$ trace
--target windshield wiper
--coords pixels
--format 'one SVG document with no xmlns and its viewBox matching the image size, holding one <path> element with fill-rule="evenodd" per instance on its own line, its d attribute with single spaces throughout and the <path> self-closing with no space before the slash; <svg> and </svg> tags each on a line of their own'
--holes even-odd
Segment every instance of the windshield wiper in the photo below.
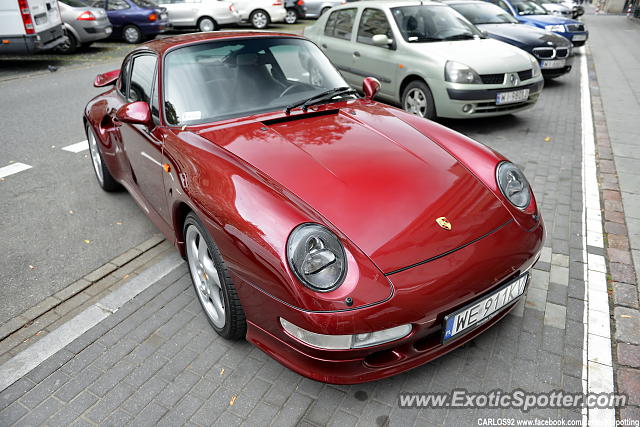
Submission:
<svg viewBox="0 0 640 427">
<path fill-rule="evenodd" d="M 477 36 L 471 33 L 460 33 L 460 34 L 449 36 L 442 39 L 445 40 L 460 40 L 473 39 L 480 36 Z"/>
<path fill-rule="evenodd" d="M 323 102 L 336 96 L 357 93 L 356 90 L 346 86 L 342 87 L 335 88 L 322 92 L 307 99 L 291 104 L 286 107 L 285 112 L 287 115 L 290 114 L 293 109 L 302 106 L 302 110 L 306 112 L 309 106 Z"/>
</svg>

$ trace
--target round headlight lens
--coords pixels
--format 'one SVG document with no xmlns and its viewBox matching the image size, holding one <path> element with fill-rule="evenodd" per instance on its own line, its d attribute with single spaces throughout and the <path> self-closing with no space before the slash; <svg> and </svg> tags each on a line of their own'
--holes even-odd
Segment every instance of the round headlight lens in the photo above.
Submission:
<svg viewBox="0 0 640 427">
<path fill-rule="evenodd" d="M 520 209 L 524 209 L 530 204 L 531 198 L 531 192 L 529 184 L 526 178 L 517 166 L 512 163 L 506 161 L 499 164 L 497 168 L 496 175 L 497 182 L 500 189 L 504 196 L 515 206 Z"/>
<path fill-rule="evenodd" d="M 321 225 L 308 223 L 298 226 L 290 235 L 287 244 L 287 257 L 290 267 L 298 279 L 305 285 L 315 291 L 322 292 L 330 291 L 341 285 L 345 278 L 347 266 L 344 249 L 338 238 L 330 231 Z"/>
</svg>

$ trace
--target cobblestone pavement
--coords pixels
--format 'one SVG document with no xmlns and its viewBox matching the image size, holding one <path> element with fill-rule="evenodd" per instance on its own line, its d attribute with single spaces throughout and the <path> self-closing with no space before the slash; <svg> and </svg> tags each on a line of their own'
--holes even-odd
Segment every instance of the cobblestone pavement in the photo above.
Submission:
<svg viewBox="0 0 640 427">
<path fill-rule="evenodd" d="M 277 363 L 246 342 L 227 342 L 217 337 L 202 314 L 184 266 L 143 292 L 112 315 L 0 393 L 0 425 L 80 425 L 96 423 L 108 425 L 179 425 L 184 423 L 200 425 L 362 425 L 476 425 L 479 417 L 582 419 L 579 410 L 533 410 L 527 413 L 514 410 L 468 410 L 400 409 L 397 404 L 398 392 L 450 391 L 461 387 L 474 391 L 523 389 L 537 392 L 562 389 L 568 392 L 582 392 L 584 266 L 582 256 L 581 134 L 579 69 L 547 85 L 538 104 L 527 112 L 502 118 L 444 123 L 505 154 L 524 169 L 536 193 L 547 228 L 547 240 L 525 300 L 510 315 L 472 342 L 433 362 L 409 372 L 377 382 L 350 386 L 328 385 L 303 378 Z"/>
</svg>

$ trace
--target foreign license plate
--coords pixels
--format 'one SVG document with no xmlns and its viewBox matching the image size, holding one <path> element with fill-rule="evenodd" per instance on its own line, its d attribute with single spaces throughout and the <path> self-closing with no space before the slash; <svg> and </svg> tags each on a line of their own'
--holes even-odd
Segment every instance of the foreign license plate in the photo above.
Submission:
<svg viewBox="0 0 640 427">
<path fill-rule="evenodd" d="M 587 38 L 586 34 L 577 34 L 573 36 L 572 41 L 585 41 Z"/>
<path fill-rule="evenodd" d="M 528 99 L 530 90 L 528 89 L 524 89 L 507 92 L 501 92 L 497 94 L 496 99 L 496 104 L 499 105 L 514 103 L 520 102 Z"/>
<path fill-rule="evenodd" d="M 529 272 L 527 272 L 485 297 L 472 303 L 453 313 L 444 317 L 444 328 L 443 343 L 470 329 L 478 326 L 488 320 L 502 308 L 519 298 L 524 292 L 526 286 Z"/>
<path fill-rule="evenodd" d="M 110 34 L 112 33 L 112 27 L 108 27 L 105 29 L 105 33 L 109 35 Z"/>
<path fill-rule="evenodd" d="M 551 69 L 560 68 L 564 67 L 566 63 L 566 59 L 560 59 L 556 60 L 543 60 L 541 63 L 541 68 L 544 69 Z"/>
<path fill-rule="evenodd" d="M 168 16 L 167 13 L 162 13 L 161 16 L 161 20 L 166 20 Z"/>
</svg>

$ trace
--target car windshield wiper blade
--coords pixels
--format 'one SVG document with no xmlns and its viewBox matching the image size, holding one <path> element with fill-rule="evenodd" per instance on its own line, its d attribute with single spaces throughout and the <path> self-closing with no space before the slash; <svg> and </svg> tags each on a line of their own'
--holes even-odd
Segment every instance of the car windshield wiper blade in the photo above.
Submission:
<svg viewBox="0 0 640 427">
<path fill-rule="evenodd" d="M 411 36 L 413 37 L 408 37 L 407 41 L 411 43 L 428 42 L 442 41 L 443 39 L 442 38 L 432 37 L 419 37 Z"/>
<path fill-rule="evenodd" d="M 291 104 L 286 107 L 285 113 L 288 114 L 295 108 L 302 106 L 303 111 L 306 111 L 308 107 L 312 105 L 332 98 L 339 95 L 343 95 L 351 93 L 356 93 L 355 89 L 346 86 L 342 87 L 335 88 L 322 92 L 307 99 Z"/>
<path fill-rule="evenodd" d="M 456 40 L 473 39 L 477 36 L 471 33 L 462 33 L 458 34 L 446 37 L 442 40 Z"/>
</svg>

